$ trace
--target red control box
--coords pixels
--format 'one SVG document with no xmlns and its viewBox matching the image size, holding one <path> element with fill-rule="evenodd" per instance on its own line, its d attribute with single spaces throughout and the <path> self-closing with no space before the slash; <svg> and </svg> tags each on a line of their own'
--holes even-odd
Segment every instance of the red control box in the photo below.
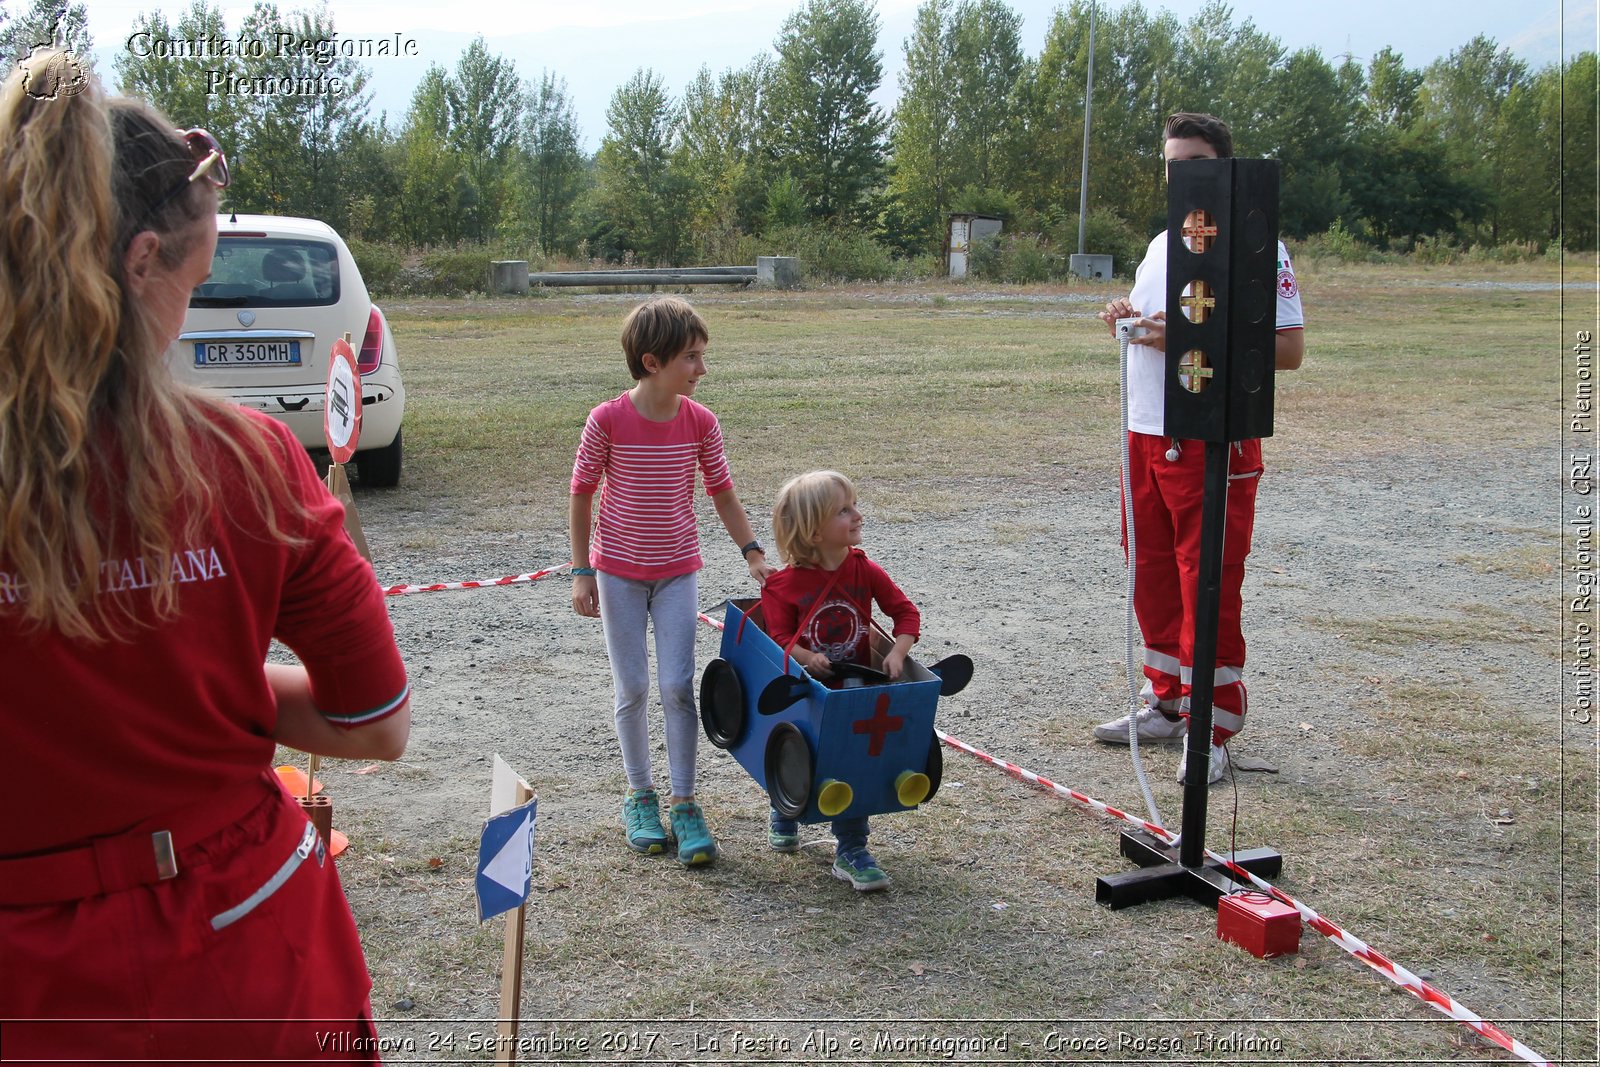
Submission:
<svg viewBox="0 0 1600 1067">
<path fill-rule="evenodd" d="M 1217 919 L 1217 934 L 1220 939 L 1234 943 L 1256 956 L 1264 959 L 1298 952 L 1301 930 L 1301 918 L 1296 909 L 1275 899 L 1263 892 L 1243 892 L 1223 896 L 1218 900 Z"/>
</svg>

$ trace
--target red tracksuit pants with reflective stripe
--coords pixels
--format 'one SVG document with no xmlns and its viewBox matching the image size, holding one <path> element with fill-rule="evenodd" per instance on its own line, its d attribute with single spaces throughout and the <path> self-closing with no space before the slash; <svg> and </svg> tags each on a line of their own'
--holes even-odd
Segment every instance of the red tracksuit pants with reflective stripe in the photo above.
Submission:
<svg viewBox="0 0 1600 1067">
<path fill-rule="evenodd" d="M 1165 458 L 1172 443 L 1169 438 L 1130 432 L 1130 478 L 1135 528 L 1135 610 L 1146 649 L 1144 672 L 1162 708 L 1186 713 L 1193 663 L 1195 602 L 1199 573 L 1205 442 L 1181 440 L 1176 461 Z M 1242 729 L 1247 697 L 1242 677 L 1246 648 L 1241 626 L 1244 561 L 1250 551 L 1256 495 L 1262 468 L 1260 440 L 1249 440 L 1229 446 L 1230 470 L 1219 609 L 1213 719 L 1213 743 L 1220 743 Z"/>
<path fill-rule="evenodd" d="M 380 1063 L 368 999 L 370 983 L 353 919 L 327 850 L 311 853 L 280 881 L 274 879 L 303 840 L 307 819 L 295 802 L 275 788 L 248 817 L 178 852 L 180 874 L 171 880 L 56 904 L 0 907 L 0 1016 L 8 1017 L 2 1038 L 6 1062 L 152 1061 L 178 1063 L 275 1063 L 335 1060 Z M 216 930 L 213 919 L 231 915 L 235 918 Z"/>
</svg>

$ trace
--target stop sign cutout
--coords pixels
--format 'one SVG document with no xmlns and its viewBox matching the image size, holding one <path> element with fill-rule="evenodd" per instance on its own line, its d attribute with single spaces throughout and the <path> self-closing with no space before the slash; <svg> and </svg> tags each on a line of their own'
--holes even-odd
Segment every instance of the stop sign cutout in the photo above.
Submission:
<svg viewBox="0 0 1600 1067">
<path fill-rule="evenodd" d="M 325 406 L 325 434 L 333 462 L 340 464 L 348 463 L 357 449 L 362 417 L 361 389 L 355 354 L 347 341 L 341 339 L 334 342 L 330 354 Z"/>
</svg>

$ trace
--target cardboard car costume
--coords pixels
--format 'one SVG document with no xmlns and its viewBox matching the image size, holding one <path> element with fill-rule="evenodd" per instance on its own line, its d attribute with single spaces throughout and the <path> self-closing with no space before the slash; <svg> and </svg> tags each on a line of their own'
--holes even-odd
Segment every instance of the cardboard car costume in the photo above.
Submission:
<svg viewBox="0 0 1600 1067">
<path fill-rule="evenodd" d="M 810 676 L 772 640 L 764 630 L 759 600 L 728 601 L 719 658 L 708 664 L 701 681 L 700 714 L 708 739 L 727 751 L 767 790 L 773 807 L 785 817 L 808 823 L 910 810 L 932 798 L 942 778 L 941 746 L 932 726 L 939 696 L 957 693 L 971 677 L 972 661 L 957 654 L 927 668 L 908 656 L 901 681 L 890 683 L 881 673 L 847 664 L 834 665 L 845 687 L 832 690 Z M 876 625 L 871 635 L 876 663 L 893 643 Z"/>
</svg>

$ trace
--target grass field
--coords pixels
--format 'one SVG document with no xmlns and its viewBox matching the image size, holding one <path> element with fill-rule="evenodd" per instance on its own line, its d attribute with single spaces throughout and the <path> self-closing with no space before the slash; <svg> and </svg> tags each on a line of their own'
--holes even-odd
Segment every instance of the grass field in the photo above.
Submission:
<svg viewBox="0 0 1600 1067">
<path fill-rule="evenodd" d="M 1308 930 L 1298 956 L 1262 962 L 1218 942 L 1184 904 L 1105 911 L 1092 902 L 1092 875 L 1118 869 L 1112 827 L 952 752 L 938 803 L 893 820 L 894 889 L 865 900 L 825 877 L 826 850 L 807 848 L 798 860 L 760 853 L 761 797 L 747 778 L 707 771 L 702 791 L 730 853 L 701 877 L 639 864 L 618 844 L 613 807 L 621 779 L 608 729 L 604 658 L 566 610 L 460 601 L 394 609 L 418 688 L 413 751 L 386 779 L 329 776 L 352 799 L 345 824 L 357 847 L 340 864 L 369 952 L 382 1031 L 437 1060 L 489 1058 L 501 926 L 473 922 L 469 873 L 478 813 L 456 814 L 449 786 L 477 751 L 559 752 L 540 772 L 541 826 L 523 1004 L 524 1062 L 1427 1062 L 1508 1058 L 1387 983 Z M 1253 560 L 1265 672 L 1258 700 L 1279 704 L 1251 740 L 1286 773 L 1242 777 L 1240 843 L 1269 842 L 1288 857 L 1282 886 L 1545 1054 L 1579 1063 L 1595 1058 L 1594 739 L 1564 737 L 1558 721 L 1562 294 L 1547 263 L 1494 271 L 1301 267 L 1309 325 L 1306 368 L 1281 379 L 1268 465 L 1287 506 Z M 836 465 L 870 487 L 869 517 L 927 587 L 948 558 L 979 561 L 934 600 L 967 605 L 1003 679 L 952 710 L 945 729 L 1048 774 L 1064 761 L 1111 801 L 1135 811 L 1125 758 L 1085 744 L 1085 723 L 1054 711 L 1062 692 L 1115 702 L 1121 649 L 1117 577 L 1098 552 L 1110 591 L 1079 620 L 1059 621 L 1046 545 L 1104 506 L 1116 479 L 1116 351 L 1091 316 L 1112 289 L 937 286 L 691 294 L 713 331 L 701 399 L 720 415 L 744 502 L 760 516 L 780 482 L 807 466 Z M 561 550 L 572 453 L 586 410 L 628 385 L 616 339 L 630 296 L 563 296 L 388 306 L 409 389 L 403 488 L 358 496 L 369 538 L 399 564 L 468 568 L 428 578 L 488 577 L 495 546 L 547 556 Z M 1003 597 L 1035 602 L 1012 615 L 1050 636 L 1037 646 L 979 605 Z M 1319 680 L 1322 707 L 1284 707 L 1296 667 Z M 1213 833 L 1226 834 L 1232 791 L 1213 790 Z M 404 819 L 398 793 L 438 794 Z M 510 719 L 482 708 L 528 696 Z M 1068 679 L 1046 657 L 1067 647 Z"/>
<path fill-rule="evenodd" d="M 1104 444 L 1106 419 L 1116 420 L 1115 352 L 1084 318 L 1099 305 L 1052 301 L 1087 290 L 945 289 L 838 289 L 782 296 L 695 292 L 713 332 L 705 391 L 714 391 L 729 438 L 741 441 L 743 480 L 766 484 L 786 477 L 793 455 L 830 451 L 846 469 L 868 469 L 902 490 L 947 478 L 1049 478 L 1063 460 L 1095 470 L 1115 460 Z M 1306 374 L 1283 378 L 1277 418 L 1294 429 L 1273 444 L 1280 458 L 1299 459 L 1309 448 L 1339 456 L 1370 454 L 1374 449 L 1492 439 L 1519 446 L 1552 440 L 1556 292 L 1467 287 L 1490 281 L 1424 271 L 1347 268 L 1309 277 L 1312 361 Z M 621 317 L 635 298 L 548 299 L 421 305 L 390 310 L 414 401 L 407 428 L 427 447 L 413 451 L 415 481 L 489 495 L 545 490 L 569 476 L 573 429 L 590 407 L 628 385 L 617 341 Z M 1554 282 L 1552 267 L 1516 268 L 1531 284 Z M 461 461 L 471 459 L 472 476 L 459 482 Z"/>
</svg>

